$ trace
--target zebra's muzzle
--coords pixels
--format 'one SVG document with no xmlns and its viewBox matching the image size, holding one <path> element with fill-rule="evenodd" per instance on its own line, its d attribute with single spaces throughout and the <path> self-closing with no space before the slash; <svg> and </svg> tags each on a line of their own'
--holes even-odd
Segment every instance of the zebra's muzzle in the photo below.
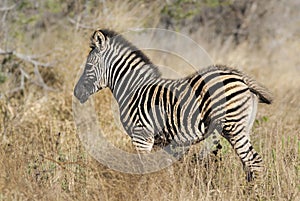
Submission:
<svg viewBox="0 0 300 201">
<path fill-rule="evenodd" d="M 81 83 L 79 81 L 75 87 L 74 92 L 74 96 L 79 100 L 81 104 L 85 103 L 88 99 L 88 98 L 90 95 L 90 94 L 83 84 L 79 84 Z"/>
</svg>

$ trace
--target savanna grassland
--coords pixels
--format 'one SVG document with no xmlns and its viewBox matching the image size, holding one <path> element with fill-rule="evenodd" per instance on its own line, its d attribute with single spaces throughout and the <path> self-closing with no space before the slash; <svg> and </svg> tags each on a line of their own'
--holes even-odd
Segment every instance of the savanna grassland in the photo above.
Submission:
<svg viewBox="0 0 300 201">
<path fill-rule="evenodd" d="M 122 0 L 110 1 L 57 0 L 35 1 L 30 0 L 12 1 L 3 0 L 0 5 L 0 200 L 190 200 L 300 200 L 300 59 L 299 55 L 300 43 L 299 1 L 295 0 L 262 2 L 257 0 L 245 1 L 150 1 Z M 89 37 L 96 28 L 109 28 L 120 32 L 139 27 L 151 27 L 164 28 L 180 32 L 190 37 L 203 47 L 216 63 L 226 64 L 241 69 L 267 87 L 274 94 L 274 102 L 270 105 L 259 104 L 258 112 L 251 136 L 254 147 L 263 157 L 266 169 L 261 178 L 251 183 L 247 183 L 239 160 L 227 142 L 222 140 L 223 148 L 219 156 L 205 163 L 195 160 L 194 154 L 199 151 L 201 144 L 195 146 L 182 160 L 173 165 L 173 173 L 167 168 L 157 172 L 143 175 L 128 174 L 112 170 L 97 161 L 88 153 L 78 137 L 72 111 L 73 89 L 81 67 L 89 51 Z M 129 139 L 119 128 L 114 119 L 112 96 L 109 90 L 104 90 L 94 96 L 99 123 L 109 141 L 124 150 L 134 151 Z M 188 52 L 190 47 L 182 46 Z M 149 57 L 155 62 L 158 58 Z"/>
</svg>

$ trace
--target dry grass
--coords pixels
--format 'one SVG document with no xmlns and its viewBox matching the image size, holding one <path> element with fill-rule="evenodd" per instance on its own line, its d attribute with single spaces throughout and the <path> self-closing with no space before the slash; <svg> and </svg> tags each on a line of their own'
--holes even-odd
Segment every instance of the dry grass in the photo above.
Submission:
<svg viewBox="0 0 300 201">
<path fill-rule="evenodd" d="M 193 160 L 193 154 L 197 152 L 199 146 L 194 147 L 183 161 L 173 165 L 174 175 L 167 169 L 144 175 L 134 175 L 119 172 L 109 169 L 92 158 L 85 150 L 78 138 L 72 112 L 72 93 L 78 71 L 87 54 L 90 30 L 84 30 L 74 31 L 74 26 L 57 26 L 51 30 L 41 34 L 38 39 L 30 44 L 30 48 L 39 52 L 55 51 L 45 58 L 50 61 L 55 60 L 57 64 L 52 70 L 42 71 L 47 83 L 58 91 L 45 91 L 32 83 L 27 83 L 24 93 L 18 93 L 0 98 L 0 171 L 0 200 L 188 200 L 300 200 L 300 101 L 300 61 L 296 52 L 300 49 L 299 44 L 289 41 L 280 46 L 280 51 L 269 52 L 267 40 L 261 49 L 250 49 L 246 43 L 241 45 L 234 49 L 228 48 L 225 51 L 211 43 L 204 45 L 217 63 L 225 63 L 234 65 L 244 70 L 263 83 L 274 93 L 275 101 L 271 106 L 259 105 L 259 111 L 256 122 L 253 128 L 252 139 L 254 146 L 263 157 L 266 167 L 262 180 L 250 184 L 246 183 L 244 174 L 240 162 L 226 142 L 223 142 L 222 160 L 205 165 Z M 122 148 L 131 146 L 129 140 L 118 128 L 113 119 L 111 108 L 111 94 L 107 89 L 95 96 L 99 121 L 105 132 L 111 134 L 107 137 L 111 142 Z M 123 30 L 127 27 L 134 27 L 143 25 L 148 14 L 140 12 L 137 8 L 128 6 L 124 3 L 124 10 L 118 10 L 114 4 L 107 6 L 112 6 L 112 11 L 119 17 L 114 20 L 106 16 L 98 15 L 99 21 L 104 22 L 106 27 L 112 27 L 118 30 Z M 15 80 L 8 80 L 0 86 L 2 91 L 9 90 Z M 131 15 L 126 12 L 129 8 L 133 10 Z M 22 43 L 20 47 L 25 49 L 27 45 Z"/>
</svg>

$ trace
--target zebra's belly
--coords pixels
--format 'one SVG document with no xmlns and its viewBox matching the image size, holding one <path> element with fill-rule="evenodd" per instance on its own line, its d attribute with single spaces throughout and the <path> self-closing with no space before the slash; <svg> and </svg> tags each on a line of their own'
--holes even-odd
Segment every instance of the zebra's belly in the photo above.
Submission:
<svg viewBox="0 0 300 201">
<path fill-rule="evenodd" d="M 183 128 L 179 127 L 174 128 L 170 127 L 159 131 L 156 131 L 154 137 L 154 145 L 160 146 L 161 147 L 166 146 L 170 144 L 175 144 L 179 146 L 188 146 L 196 143 L 204 139 L 205 135 L 205 131 L 206 129 L 204 123 L 200 122 L 200 126 L 194 125 L 193 127 L 195 128 L 187 127 Z"/>
</svg>

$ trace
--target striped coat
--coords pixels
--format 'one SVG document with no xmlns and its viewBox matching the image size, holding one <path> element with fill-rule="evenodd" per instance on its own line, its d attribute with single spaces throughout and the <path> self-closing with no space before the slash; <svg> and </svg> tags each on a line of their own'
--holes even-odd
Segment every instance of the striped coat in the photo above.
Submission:
<svg viewBox="0 0 300 201">
<path fill-rule="evenodd" d="M 258 102 L 270 104 L 272 100 L 270 93 L 263 87 L 242 72 L 222 65 L 212 66 L 181 79 L 175 80 L 162 78 L 158 68 L 139 50 L 115 32 L 107 30 L 98 30 L 91 36 L 91 50 L 88 56 L 84 71 L 74 89 L 75 96 L 83 103 L 87 100 L 89 96 L 105 87 L 109 87 L 119 105 L 120 119 L 126 131 L 139 152 L 150 152 L 154 145 L 164 147 L 171 144 L 181 147 L 187 147 L 204 139 L 212 133 L 217 133 L 226 138 L 235 150 L 243 164 L 249 181 L 253 179 L 253 173 L 262 171 L 263 167 L 261 158 L 251 145 L 249 133 L 254 121 Z"/>
</svg>

